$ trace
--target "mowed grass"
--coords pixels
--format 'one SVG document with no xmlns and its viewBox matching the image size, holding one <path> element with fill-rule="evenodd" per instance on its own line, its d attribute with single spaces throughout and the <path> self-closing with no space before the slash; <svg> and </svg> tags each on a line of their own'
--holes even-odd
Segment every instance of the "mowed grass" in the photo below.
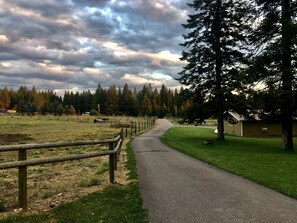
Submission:
<svg viewBox="0 0 297 223">
<path fill-rule="evenodd" d="M 109 186 L 102 191 L 93 193 L 83 197 L 75 201 L 60 206 L 45 214 L 28 216 L 15 216 L 0 220 L 1 223 L 41 223 L 45 222 L 62 223 L 133 223 L 148 223 L 148 215 L 147 210 L 142 209 L 142 202 L 139 191 L 138 183 L 136 179 L 136 166 L 134 154 L 128 145 L 127 152 L 128 161 L 126 162 L 126 166 L 130 171 L 129 178 L 134 180 L 125 186 L 115 185 Z"/>
<path fill-rule="evenodd" d="M 283 152 L 280 148 L 281 142 L 281 138 L 247 138 L 226 136 L 226 141 L 223 142 L 215 140 L 216 136 L 213 132 L 213 129 L 192 127 L 182 127 L 180 128 L 172 128 L 166 133 L 162 139 L 162 142 L 179 151 L 218 167 L 235 174 L 239 175 L 289 196 L 293 198 L 297 199 L 297 152 Z M 203 142 L 207 139 L 214 139 L 214 145 L 207 144 L 206 146 Z M 297 144 L 297 140 L 294 139 L 295 146 Z"/>
</svg>

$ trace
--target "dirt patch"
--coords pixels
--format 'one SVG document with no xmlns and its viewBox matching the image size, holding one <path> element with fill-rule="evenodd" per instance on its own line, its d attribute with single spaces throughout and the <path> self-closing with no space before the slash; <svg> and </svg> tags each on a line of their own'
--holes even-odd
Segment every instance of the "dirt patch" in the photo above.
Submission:
<svg viewBox="0 0 297 223">
<path fill-rule="evenodd" d="M 32 140 L 32 137 L 28 136 L 30 135 L 24 134 L 0 134 L 0 144 L 6 144 L 4 145 L 11 144 L 20 144 L 20 143 Z"/>
</svg>

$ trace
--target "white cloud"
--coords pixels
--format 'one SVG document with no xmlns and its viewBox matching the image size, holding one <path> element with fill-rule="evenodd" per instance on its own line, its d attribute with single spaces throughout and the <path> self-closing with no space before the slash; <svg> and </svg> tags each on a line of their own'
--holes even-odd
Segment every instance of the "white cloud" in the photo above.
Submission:
<svg viewBox="0 0 297 223">
<path fill-rule="evenodd" d="M 0 14 L 4 19 L 0 20 L 0 45 L 1 49 L 0 62 L 0 75 L 5 79 L 5 86 L 16 86 L 16 83 L 30 83 L 39 89 L 43 89 L 47 86 L 57 90 L 72 89 L 95 89 L 99 81 L 104 88 L 112 85 L 123 86 L 124 82 L 139 86 L 150 83 L 155 86 L 160 86 L 164 84 L 169 87 L 178 83 L 172 78 L 185 63 L 179 60 L 179 44 L 181 33 L 181 22 L 185 14 L 184 6 L 186 3 L 180 0 L 130 0 L 86 1 L 74 0 L 60 1 L 56 0 L 30 1 L 12 1 L 0 0 Z M 0 88 L 3 88 L 4 84 L 1 80 Z"/>
<path fill-rule="evenodd" d="M 160 86 L 162 85 L 162 81 L 149 79 L 144 78 L 136 75 L 130 74 L 125 74 L 124 77 L 121 78 L 121 80 L 127 82 L 128 84 L 137 85 L 151 84 L 153 86 Z"/>
<path fill-rule="evenodd" d="M 92 75 L 93 77 L 102 78 L 109 78 L 110 76 L 109 74 L 102 71 L 96 68 L 87 67 L 83 69 L 83 72 L 88 75 Z"/>
<path fill-rule="evenodd" d="M 9 42 L 9 40 L 7 36 L 5 35 L 0 35 L 0 44 L 3 43 L 4 43 L 4 44 Z"/>
</svg>

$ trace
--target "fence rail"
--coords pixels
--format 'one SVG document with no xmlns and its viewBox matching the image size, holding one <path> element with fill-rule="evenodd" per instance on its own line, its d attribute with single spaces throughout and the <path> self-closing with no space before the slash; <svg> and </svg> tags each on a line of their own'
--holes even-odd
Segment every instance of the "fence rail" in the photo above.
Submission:
<svg viewBox="0 0 297 223">
<path fill-rule="evenodd" d="M 37 144 L 30 144 L 10 145 L 0 146 L 0 152 L 14 151 L 18 151 L 18 161 L 0 163 L 0 170 L 3 169 L 18 168 L 18 201 L 19 207 L 25 210 L 27 209 L 27 167 L 37 165 L 43 164 L 60 162 L 90 158 L 104 156 L 109 156 L 109 179 L 110 183 L 114 183 L 114 172 L 117 168 L 117 161 L 120 154 L 122 144 L 123 136 L 123 131 L 122 129 L 118 136 L 112 139 L 102 140 L 75 141 L 65 142 L 60 142 Z M 48 148 L 53 148 L 69 146 L 90 145 L 96 145 L 99 144 L 109 144 L 109 150 L 105 151 L 82 154 L 68 156 L 43 158 L 27 160 L 27 150 L 35 149 Z"/>
<path fill-rule="evenodd" d="M 128 137 L 128 129 L 122 127 L 120 133 L 115 137 L 111 139 L 97 140 L 70 141 L 66 142 L 57 142 L 37 144 L 29 144 L 7 145 L 0 146 L 0 152 L 14 151 L 18 151 L 18 161 L 0 163 L 0 170 L 5 169 L 18 168 L 18 203 L 19 207 L 26 211 L 27 207 L 27 167 L 37 165 L 60 162 L 83 159 L 104 156 L 109 156 L 109 179 L 110 183 L 115 183 L 114 172 L 117 168 L 117 162 L 119 160 L 122 144 L 124 137 L 124 133 Z M 83 154 L 79 154 L 75 155 L 58 157 L 53 157 L 34 159 L 27 160 L 27 150 L 50 148 L 55 148 L 73 146 L 100 145 L 108 144 L 109 150 L 105 151 L 101 151 Z M 131 135 L 139 133 L 152 126 L 153 126 L 156 119 L 152 118 L 153 119 L 147 119 L 147 121 L 137 125 L 137 123 L 131 122 L 130 129 L 130 133 Z"/>
</svg>

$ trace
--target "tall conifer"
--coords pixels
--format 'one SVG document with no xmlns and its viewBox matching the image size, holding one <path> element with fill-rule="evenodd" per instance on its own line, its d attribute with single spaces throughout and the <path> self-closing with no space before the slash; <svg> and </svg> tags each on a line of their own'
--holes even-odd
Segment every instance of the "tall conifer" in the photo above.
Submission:
<svg viewBox="0 0 297 223">
<path fill-rule="evenodd" d="M 207 115 L 216 115 L 218 122 L 218 140 L 224 140 L 223 113 L 231 107 L 228 103 L 228 98 L 238 86 L 239 80 L 239 73 L 243 66 L 242 64 L 245 60 L 245 43 L 246 45 L 245 33 L 249 25 L 245 21 L 249 15 L 248 2 L 240 0 L 194 0 L 189 6 L 196 12 L 188 17 L 187 23 L 182 26 L 189 31 L 186 35 L 183 35 L 185 42 L 181 44 L 187 50 L 182 52 L 181 60 L 189 62 L 180 73 L 181 77 L 179 79 L 180 83 L 190 86 L 192 91 L 195 92 L 195 97 L 207 107 Z"/>
<path fill-rule="evenodd" d="M 294 95 L 293 88 L 296 81 L 296 68 L 297 62 L 296 58 L 297 54 L 296 50 L 297 44 L 297 27 L 296 23 L 297 9 L 297 0 L 256 0 L 257 6 L 257 13 L 255 19 L 255 25 L 251 37 L 252 42 L 256 47 L 256 54 L 254 58 L 254 68 L 252 70 L 256 76 L 257 81 L 261 80 L 264 87 L 262 90 L 270 97 L 276 97 L 273 101 L 273 106 L 267 104 L 263 109 L 264 112 L 272 115 L 278 118 L 282 121 L 282 149 L 289 151 L 293 150 L 292 120 L 293 112 L 296 107 L 294 103 Z M 274 91 L 273 95 L 269 94 Z M 268 108 L 275 108 L 272 110 Z"/>
</svg>

